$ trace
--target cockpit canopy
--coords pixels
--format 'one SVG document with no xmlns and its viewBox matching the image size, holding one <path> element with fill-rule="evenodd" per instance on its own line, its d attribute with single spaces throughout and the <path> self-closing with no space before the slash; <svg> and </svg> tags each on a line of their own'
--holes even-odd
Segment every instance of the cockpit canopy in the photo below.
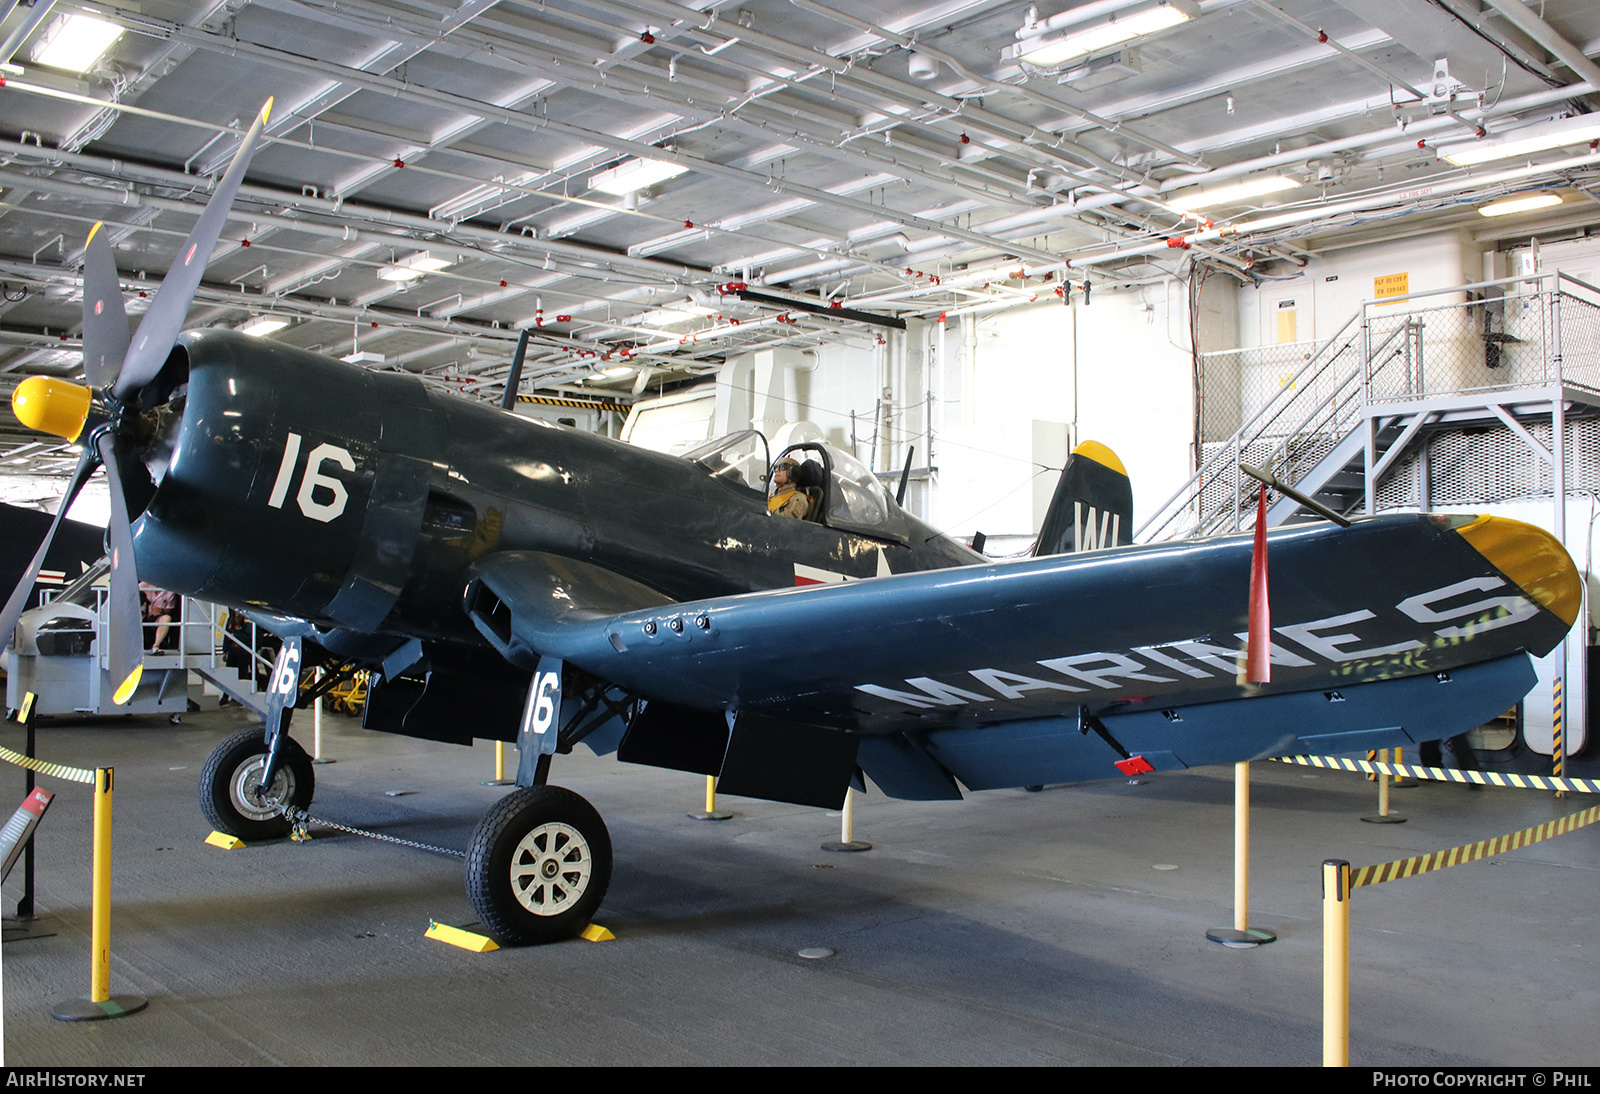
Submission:
<svg viewBox="0 0 1600 1094">
<path fill-rule="evenodd" d="M 814 488 L 820 495 L 820 503 L 808 518 L 820 524 L 893 540 L 902 540 L 898 508 L 876 475 L 855 456 L 824 441 L 814 440 L 793 444 L 778 454 L 778 459 L 791 458 L 803 465 L 810 463 L 821 467 L 820 481 Z M 685 453 L 683 458 L 695 464 L 713 478 L 766 496 L 774 463 L 765 438 L 759 431 L 747 430 L 716 439 Z"/>
</svg>

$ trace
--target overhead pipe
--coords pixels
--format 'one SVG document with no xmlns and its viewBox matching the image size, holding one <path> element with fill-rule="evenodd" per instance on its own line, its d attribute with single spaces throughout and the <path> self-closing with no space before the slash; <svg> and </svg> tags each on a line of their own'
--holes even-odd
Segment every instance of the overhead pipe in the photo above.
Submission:
<svg viewBox="0 0 1600 1094">
<path fill-rule="evenodd" d="M 1600 68 L 1572 43 L 1527 7 L 1515 0 L 1485 0 L 1490 6 L 1555 56 L 1583 81 L 1591 86 L 1600 86 Z"/>
<path fill-rule="evenodd" d="M 752 131 L 783 140 L 798 139 L 824 154 L 832 153 L 857 162 L 868 162 L 909 181 L 930 181 L 990 202 L 997 199 L 992 191 L 979 191 L 956 177 L 942 177 L 927 167 L 907 166 L 905 160 L 934 160 L 919 150 L 900 147 L 898 160 L 888 160 L 845 147 L 845 142 L 828 140 L 834 126 L 811 115 L 802 115 L 812 129 L 788 128 L 795 115 L 774 110 L 771 119 L 749 118 L 745 107 L 786 87 L 801 85 L 805 77 L 774 79 L 772 72 L 725 58 L 719 63 L 768 81 L 768 86 L 747 95 L 733 106 L 715 112 L 695 104 L 691 97 L 674 85 L 687 84 L 720 97 L 726 90 L 704 81 L 691 81 L 683 75 L 662 83 L 651 69 L 630 59 L 626 69 L 640 82 L 645 94 L 660 98 L 686 119 L 699 117 L 702 125 L 714 123 Z M 520 42 L 511 39 L 464 33 L 454 35 L 456 41 L 466 40 L 503 56 L 514 57 Z M 359 7 L 367 9 L 380 30 L 388 31 L 395 17 L 391 11 L 355 0 L 346 0 L 339 9 L 346 14 Z M 566 10 L 561 17 L 583 24 L 615 30 L 615 22 L 606 23 Z M 529 65 L 551 51 L 523 51 Z M 600 95 L 610 90 L 604 78 L 589 84 Z M 595 60 L 601 72 L 607 71 L 602 62 L 619 57 L 615 54 Z M 666 41 L 675 36 L 668 31 L 657 33 L 658 40 Z M 578 59 L 576 48 L 569 48 L 568 57 Z M 962 173 L 973 173 L 970 165 L 961 164 Z M 863 109 L 873 109 L 873 105 L 862 102 Z"/>
<path fill-rule="evenodd" d="M 1313 28 L 1266 0 L 1252 0 L 1256 5 L 1310 37 L 1329 46 L 1355 63 L 1373 73 L 1393 86 L 1398 86 L 1412 94 L 1419 102 L 1427 100 L 1425 94 L 1404 80 L 1333 39 L 1323 30 Z M 1464 125 L 1472 125 L 1456 111 L 1448 108 L 1443 112 Z"/>
<path fill-rule="evenodd" d="M 1059 205 L 1043 206 L 986 223 L 985 230 L 1004 241 L 1007 232 L 1020 232 L 1072 212 L 1094 210 L 1144 198 L 1147 191 L 1157 195 L 1174 190 L 1226 180 L 1267 168 L 1305 161 L 1348 149 L 1395 140 L 1395 131 L 1385 128 L 1217 168 L 1208 173 L 1165 180 L 1157 187 L 1140 186 L 1120 193 L 1112 191 L 1072 202 L 1070 211 Z M 1494 109 L 1477 112 L 1483 121 L 1536 108 L 1600 89 L 1600 85 L 1572 85 L 1565 88 L 1537 92 L 1498 104 Z M 844 271 L 852 264 L 845 258 L 827 260 L 769 274 L 769 280 L 790 281 Z M 920 262 L 952 254 L 954 249 L 937 240 L 923 240 L 916 246 Z M 1455 120 L 1448 117 L 1415 122 L 1407 129 L 1408 134 L 1430 133 L 1454 127 Z M 909 295 L 923 295 L 923 289 L 908 289 Z"/>
<path fill-rule="evenodd" d="M 925 86 L 896 79 L 870 70 L 855 70 L 854 61 L 842 61 L 820 50 L 802 46 L 748 27 L 740 27 L 739 32 L 745 44 L 799 63 L 812 65 L 861 86 L 866 92 L 889 96 L 912 110 L 930 104 L 953 118 L 959 116 L 970 128 L 983 130 L 996 137 L 1023 145 L 1058 145 L 1064 138 L 980 107 L 933 92 Z M 665 0 L 628 0 L 612 4 L 648 14 L 662 20 L 683 19 L 684 9 Z M 1094 165 L 1118 178 L 1131 177 L 1127 169 L 1104 159 L 1089 149 L 1074 145 L 1073 152 L 1091 160 Z M 715 13 L 700 29 L 705 32 L 715 23 Z"/>
<path fill-rule="evenodd" d="M 11 80 L 7 86 L 16 90 L 31 92 L 170 123 L 205 129 L 217 129 L 218 138 L 236 132 L 230 127 L 220 127 L 186 118 L 121 103 L 111 103 L 22 81 Z M 529 196 L 570 204 L 575 204 L 675 225 L 681 223 L 677 218 L 638 210 L 631 210 L 590 199 L 550 193 L 542 189 L 507 183 L 494 183 L 495 187 Z M 340 149 L 331 149 L 280 136 L 271 138 L 271 142 L 318 153 L 331 153 L 368 162 L 388 161 L 381 158 Z M 732 235 L 824 254 L 826 249 L 806 246 L 749 232 L 719 229 L 714 224 L 701 226 L 701 230 Z M 481 181 L 472 176 L 425 166 L 413 166 L 418 172 L 478 185 Z M 861 261 L 892 275 L 900 268 L 874 263 L 863 257 Z M 183 176 L 191 186 L 195 177 L 185 171 Z M 359 130 L 364 135 L 372 135 Z"/>
<path fill-rule="evenodd" d="M 1386 128 L 1254 158 L 1214 169 L 1206 174 L 1166 180 L 1159 185 L 1162 192 L 1221 181 L 1269 168 L 1318 158 L 1347 150 L 1396 139 L 1396 130 Z M 1477 111 L 1478 121 L 1465 123 L 1473 131 L 1489 120 L 1537 108 L 1600 90 L 1600 85 L 1580 84 L 1537 92 L 1499 103 L 1489 109 Z M 1451 127 L 1456 119 L 1440 117 L 1411 122 L 1403 135 L 1426 134 Z"/>
<path fill-rule="evenodd" d="M 958 57 L 924 43 L 920 43 L 866 20 L 844 13 L 813 0 L 788 0 L 794 6 L 869 33 L 943 63 L 958 75 L 982 86 L 996 82 L 964 66 Z M 1132 140 L 1196 166 L 1205 162 L 1198 155 L 1183 152 L 1132 127 L 1119 125 L 1088 111 L 1038 92 L 1024 85 L 1002 84 L 1003 88 L 1033 103 L 1077 115 L 1082 120 L 1100 129 L 1125 136 Z M 1060 15 L 1076 16 L 1084 10 L 1102 5 L 1117 10 L 1146 0 L 1100 0 Z"/>
<path fill-rule="evenodd" d="M 56 0 L 36 0 L 32 8 L 19 24 L 0 44 L 0 63 L 9 63 L 15 53 L 33 32 L 49 15 Z M 6 16 L 16 7 L 16 0 L 8 6 Z"/>
<path fill-rule="evenodd" d="M 1574 157 L 1540 165 L 1526 166 L 1478 176 L 1468 176 L 1445 182 L 1428 183 L 1367 198 L 1328 205 L 1319 205 L 1275 215 L 1131 247 L 1123 247 L 1095 254 L 1073 256 L 1070 263 L 1076 268 L 1124 258 L 1158 253 L 1169 248 L 1237 236 L 1243 236 L 1348 213 L 1368 211 L 1403 201 L 1455 193 L 1519 179 L 1600 164 L 1600 153 Z"/>
<path fill-rule="evenodd" d="M 507 125 L 520 130 L 556 132 L 634 156 L 674 160 L 702 173 L 810 198 L 820 204 L 836 206 L 875 217 L 888 216 L 911 228 L 955 235 L 985 247 L 995 242 L 978 233 L 944 225 L 911 214 L 893 213 L 874 205 L 788 180 L 779 180 L 680 152 L 669 153 L 654 145 L 611 135 L 451 93 L 320 61 L 309 61 L 275 49 L 143 16 L 134 16 L 122 11 L 107 11 L 109 18 L 135 30 L 156 27 L 191 46 L 225 54 L 240 54 L 324 80 L 331 77 L 388 96 L 401 97 Z M 1034 257 L 1047 258 L 1042 252 Z"/>
</svg>

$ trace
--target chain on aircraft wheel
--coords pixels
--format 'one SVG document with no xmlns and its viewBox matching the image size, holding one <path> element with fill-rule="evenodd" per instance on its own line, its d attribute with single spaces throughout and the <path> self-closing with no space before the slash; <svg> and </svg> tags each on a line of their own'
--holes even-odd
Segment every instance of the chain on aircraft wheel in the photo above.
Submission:
<svg viewBox="0 0 1600 1094">
<path fill-rule="evenodd" d="M 279 838 L 288 835 L 292 824 L 276 808 L 281 803 L 300 810 L 309 807 L 314 791 L 314 769 L 310 758 L 295 741 L 286 738 L 282 751 L 282 762 L 271 786 L 265 792 L 254 793 L 266 762 L 267 748 L 261 729 L 247 729 L 225 740 L 209 756 L 200 775 L 199 799 L 202 812 L 215 829 L 249 842 Z"/>
<path fill-rule="evenodd" d="M 466 877 L 469 898 L 483 923 L 498 942 L 509 944 L 540 944 L 572 937 L 586 927 L 605 896 L 611 874 L 612 848 L 603 819 L 583 797 L 561 787 L 545 786 L 515 789 L 491 808 L 476 828 L 468 850 Z"/>
</svg>

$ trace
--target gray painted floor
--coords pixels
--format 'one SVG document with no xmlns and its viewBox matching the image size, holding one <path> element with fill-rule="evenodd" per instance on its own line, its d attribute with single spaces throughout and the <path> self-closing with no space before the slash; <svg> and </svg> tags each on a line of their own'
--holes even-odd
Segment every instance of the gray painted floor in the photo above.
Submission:
<svg viewBox="0 0 1600 1094">
<path fill-rule="evenodd" d="M 1279 932 L 1277 944 L 1233 951 L 1204 940 L 1205 928 L 1231 925 L 1231 768 L 1152 777 L 1145 783 L 980 793 L 964 803 L 908 804 L 869 794 L 857 806 L 857 835 L 876 847 L 857 856 L 821 852 L 839 822 L 816 810 L 731 798 L 729 822 L 695 822 L 703 780 L 588 756 L 558 757 L 552 781 L 586 795 L 607 819 L 616 849 L 616 876 L 599 918 L 618 940 L 472 954 L 422 938 L 429 921 L 469 924 L 460 861 L 321 829 L 309 845 L 285 841 L 227 853 L 206 846 L 194 786 L 207 752 L 244 719 L 227 711 L 187 716 L 179 727 L 157 718 L 40 726 L 41 756 L 68 764 L 117 768 L 111 990 L 148 996 L 146 1012 L 115 1021 L 65 1024 L 48 1017 L 50 1003 L 88 992 L 89 793 L 51 779 L 59 794 L 40 832 L 40 920 L 60 933 L 3 947 L 4 1056 L 6 1065 L 307 1064 L 1315 1064 L 1320 1062 L 1321 943 L 1319 862 L 1334 856 L 1362 865 L 1486 838 L 1574 812 L 1597 799 L 1431 785 L 1393 795 L 1409 823 L 1375 827 L 1357 819 L 1375 809 L 1375 788 L 1358 776 L 1254 764 L 1253 924 Z M 1358 891 L 1353 904 L 1351 1062 L 1374 1065 L 1597 1065 L 1600 1004 L 1600 825 L 1478 864 Z M 330 717 L 315 807 L 318 817 L 459 849 L 499 789 L 482 787 L 493 753 L 370 734 Z M 21 773 L 5 768 L 2 801 L 21 800 Z M 7 912 L 20 895 L 20 867 L 4 888 Z M 797 957 L 808 946 L 836 951 L 823 961 Z M 0 743 L 18 748 L 22 731 L 6 725 Z"/>
</svg>

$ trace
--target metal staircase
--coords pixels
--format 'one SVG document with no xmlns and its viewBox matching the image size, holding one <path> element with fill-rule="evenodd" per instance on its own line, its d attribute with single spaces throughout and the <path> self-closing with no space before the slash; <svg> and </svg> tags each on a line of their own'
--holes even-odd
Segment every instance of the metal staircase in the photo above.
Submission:
<svg viewBox="0 0 1600 1094">
<path fill-rule="evenodd" d="M 1260 347 L 1200 355 L 1201 468 L 1135 533 L 1138 543 L 1223 534 L 1253 527 L 1257 485 L 1239 466 L 1265 467 L 1336 512 L 1355 514 L 1400 507 L 1426 509 L 1452 499 L 1438 496 L 1442 476 L 1476 473 L 1485 481 L 1456 490 L 1472 502 L 1564 493 L 1574 473 L 1585 474 L 1570 452 L 1573 419 L 1600 418 L 1600 290 L 1558 272 L 1368 302 L 1332 338 L 1314 345 Z M 1526 472 L 1509 478 L 1436 456 L 1437 441 L 1448 434 L 1510 433 L 1533 453 Z M 1276 527 L 1303 512 L 1294 500 L 1276 496 L 1269 503 L 1268 524 Z M 1245 421 L 1225 439 L 1216 422 Z"/>
</svg>

